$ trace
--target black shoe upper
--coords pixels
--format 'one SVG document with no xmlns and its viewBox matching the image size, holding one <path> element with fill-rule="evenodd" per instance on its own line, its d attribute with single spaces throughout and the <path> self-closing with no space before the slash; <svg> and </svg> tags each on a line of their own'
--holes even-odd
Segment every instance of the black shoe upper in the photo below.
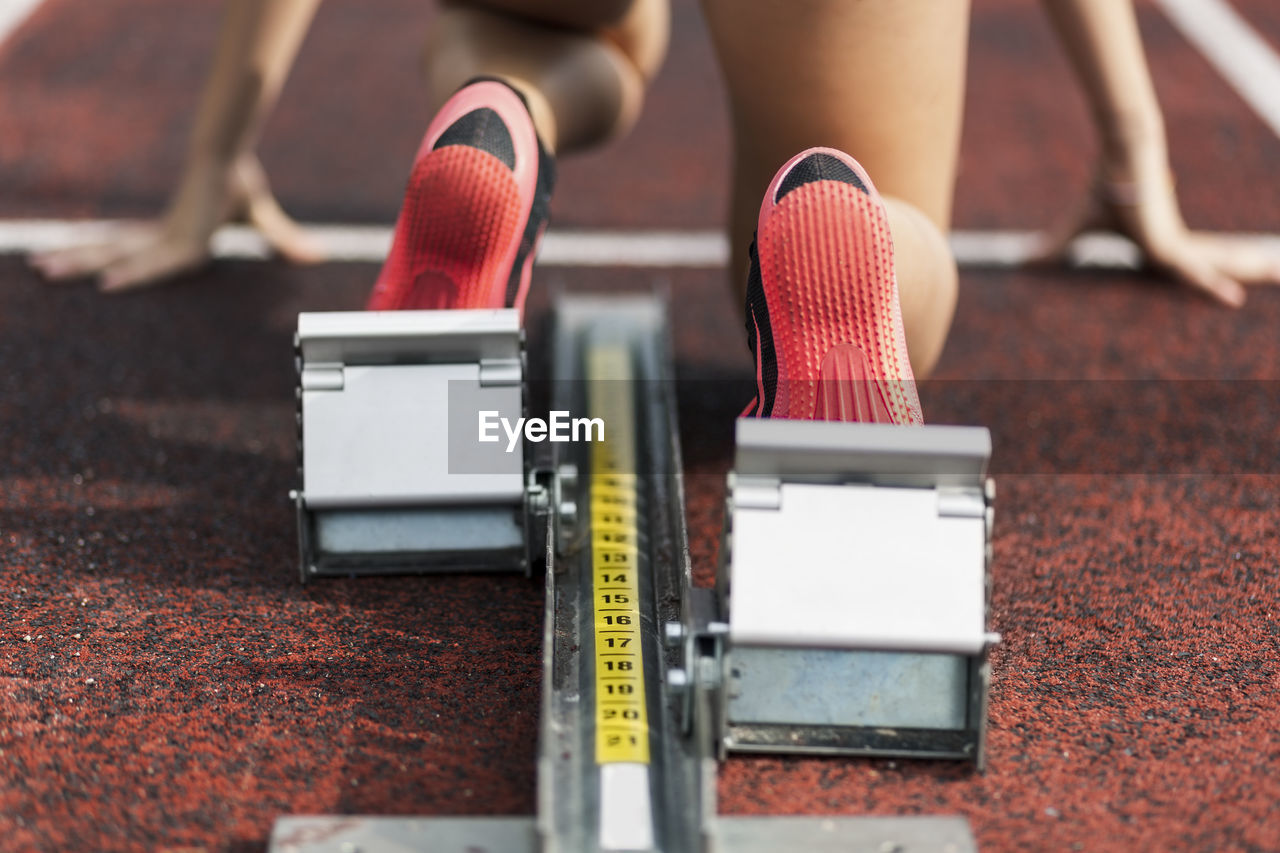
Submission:
<svg viewBox="0 0 1280 853">
<path fill-rule="evenodd" d="M 777 360 L 769 313 L 764 290 L 756 243 L 754 238 L 749 249 L 750 261 L 745 299 L 746 303 L 746 328 L 750 350 L 757 357 L 760 367 L 760 375 L 764 398 L 758 400 L 754 415 L 758 417 L 768 417 L 772 415 L 776 395 L 777 377 Z"/>
<path fill-rule="evenodd" d="M 476 148 L 494 155 L 511 169 L 515 168 L 515 150 L 510 131 L 497 113 L 490 108 L 479 108 L 464 115 L 447 128 L 436 141 L 433 151 L 451 145 L 464 145 Z"/>
<path fill-rule="evenodd" d="M 777 358 L 756 243 L 753 239 L 750 249 L 750 260 L 746 293 L 746 323 L 749 347 L 759 361 L 763 398 L 758 400 L 754 415 L 758 417 L 768 417 L 772 415 L 776 397 L 777 383 Z M 841 159 L 823 152 L 815 152 L 794 165 L 779 184 L 774 199 L 775 204 L 792 190 L 809 183 L 822 180 L 832 180 L 851 184 L 869 195 L 869 190 L 853 169 Z"/>
<path fill-rule="evenodd" d="M 848 183 L 869 194 L 868 188 L 850 166 L 838 158 L 822 152 L 815 152 L 798 163 L 785 175 L 776 192 L 774 202 L 778 202 L 788 193 L 805 184 L 821 180 L 832 180 Z"/>
<path fill-rule="evenodd" d="M 515 165 L 515 150 L 511 132 L 497 112 L 489 108 L 481 107 L 462 116 L 444 131 L 433 146 L 433 151 L 449 145 L 467 145 L 492 154 L 514 171 Z M 520 286 L 524 265 L 549 217 L 550 201 L 556 178 L 556 166 L 554 158 L 536 134 L 538 153 L 537 176 L 533 199 L 525 229 L 508 280 L 506 305 L 513 305 Z M 463 87 L 482 81 L 500 83 L 513 91 L 528 112 L 528 102 L 522 93 L 500 78 L 482 76 L 469 80 Z"/>
</svg>

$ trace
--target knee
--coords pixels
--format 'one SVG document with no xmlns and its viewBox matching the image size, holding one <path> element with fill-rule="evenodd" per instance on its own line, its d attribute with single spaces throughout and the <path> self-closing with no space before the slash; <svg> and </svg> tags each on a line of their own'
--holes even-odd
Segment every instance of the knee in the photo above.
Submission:
<svg viewBox="0 0 1280 853">
<path fill-rule="evenodd" d="M 584 30 L 600 30 L 623 25 L 635 6 L 641 5 L 641 0 L 582 0 L 582 2 L 572 3 L 577 26 Z"/>
<path fill-rule="evenodd" d="M 652 80 L 660 68 L 668 47 L 670 32 L 670 0 L 625 0 L 623 13 L 615 23 L 601 29 L 601 34 L 621 51 L 645 83 Z"/>
<path fill-rule="evenodd" d="M 669 0 L 449 0 L 444 5 L 446 18 L 450 10 L 469 10 L 498 15 L 579 33 L 594 35 L 610 43 L 621 52 L 644 80 L 650 80 L 657 72 L 665 55 L 669 39 L 670 19 Z"/>
<path fill-rule="evenodd" d="M 441 104 L 461 85 L 476 74 L 475 63 L 470 53 L 470 48 L 478 25 L 473 11 L 462 4 L 447 4 L 428 31 L 421 58 L 426 78 L 432 90 L 431 94 L 433 110 Z"/>
</svg>

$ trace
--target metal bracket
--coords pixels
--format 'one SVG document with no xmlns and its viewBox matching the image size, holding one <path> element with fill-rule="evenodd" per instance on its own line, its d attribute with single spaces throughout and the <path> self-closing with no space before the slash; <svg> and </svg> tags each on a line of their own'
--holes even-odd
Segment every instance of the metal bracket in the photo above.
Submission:
<svg viewBox="0 0 1280 853">
<path fill-rule="evenodd" d="M 483 411 L 514 425 L 524 414 L 524 336 L 515 310 L 338 312 L 300 314 L 297 328 L 299 489 L 291 493 L 297 509 L 302 579 L 357 574 L 491 569 L 528 571 L 540 554 L 539 520 L 550 510 L 550 481 L 537 475 L 525 458 L 523 437 L 480 443 L 479 426 Z"/>
<path fill-rule="evenodd" d="M 869 424 L 746 419 L 738 421 L 736 469 L 730 474 L 725 533 L 717 587 L 724 642 L 716 737 L 720 750 L 798 752 L 964 758 L 982 766 L 989 674 L 987 651 L 1000 637 L 986 631 L 994 490 L 985 479 L 991 440 L 985 428 Z"/>
</svg>

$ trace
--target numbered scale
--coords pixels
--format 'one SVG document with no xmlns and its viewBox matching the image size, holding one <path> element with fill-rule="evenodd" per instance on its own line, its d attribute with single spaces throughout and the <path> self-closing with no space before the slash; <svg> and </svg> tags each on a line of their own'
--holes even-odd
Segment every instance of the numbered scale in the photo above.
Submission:
<svg viewBox="0 0 1280 853">
<path fill-rule="evenodd" d="M 966 821 L 957 817 L 727 817 L 716 814 L 717 762 L 735 751 L 951 757 L 982 766 L 988 680 L 987 650 L 998 638 L 985 632 L 993 493 L 984 478 L 991 440 L 984 429 L 742 421 L 727 493 L 725 536 L 716 589 L 695 589 L 691 582 L 666 305 L 655 296 L 561 297 L 554 310 L 552 407 L 605 423 L 603 441 L 523 446 L 518 470 L 496 462 L 378 456 L 407 443 L 381 433 L 404 420 L 385 416 L 430 389 L 449 406 L 424 406 L 418 414 L 446 447 L 449 424 L 475 423 L 477 410 L 524 415 L 523 337 L 514 311 L 303 314 L 298 333 L 300 488 L 296 493 L 302 578 L 368 572 L 503 568 L 544 572 L 546 597 L 537 816 L 492 818 L 287 817 L 276 822 L 269 848 L 276 853 L 431 851 L 725 851 L 970 851 L 976 849 Z M 357 433 L 373 455 L 352 463 L 329 455 Z M 866 537 L 895 537 L 893 547 L 867 547 Z"/>
<path fill-rule="evenodd" d="M 640 610 L 638 501 L 634 433 L 629 430 L 611 431 L 606 440 L 591 445 L 589 490 L 592 567 L 591 577 L 596 701 L 596 755 L 599 763 L 647 765 L 650 759 Z M 601 418 L 606 425 L 634 422 L 629 352 L 622 346 L 591 348 L 587 361 L 589 416 Z"/>
</svg>

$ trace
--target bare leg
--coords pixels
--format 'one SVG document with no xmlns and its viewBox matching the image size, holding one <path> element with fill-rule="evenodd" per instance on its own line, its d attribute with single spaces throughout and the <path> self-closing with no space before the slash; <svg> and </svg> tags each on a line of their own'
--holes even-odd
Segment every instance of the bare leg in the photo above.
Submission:
<svg viewBox="0 0 1280 853">
<path fill-rule="evenodd" d="M 954 311 L 957 281 L 955 263 L 944 236 L 949 228 L 963 102 L 968 16 L 967 0 L 859 0 L 797 0 L 785 4 L 762 0 L 702 0 L 730 93 L 735 142 L 732 218 L 733 282 L 740 292 L 745 287 L 747 252 L 761 198 L 774 172 L 794 153 L 818 145 L 842 149 L 861 161 L 885 198 L 896 251 L 898 281 L 912 366 L 917 376 L 927 375 L 940 355 Z"/>
<path fill-rule="evenodd" d="M 427 70 L 437 107 L 467 79 L 478 75 L 501 76 L 525 95 L 540 136 L 548 147 L 560 153 L 593 145 L 629 129 L 638 115 L 646 85 L 665 55 L 669 26 L 668 0 L 491 0 L 487 2 L 454 2 L 446 6 L 432 33 L 427 50 Z"/>
</svg>

